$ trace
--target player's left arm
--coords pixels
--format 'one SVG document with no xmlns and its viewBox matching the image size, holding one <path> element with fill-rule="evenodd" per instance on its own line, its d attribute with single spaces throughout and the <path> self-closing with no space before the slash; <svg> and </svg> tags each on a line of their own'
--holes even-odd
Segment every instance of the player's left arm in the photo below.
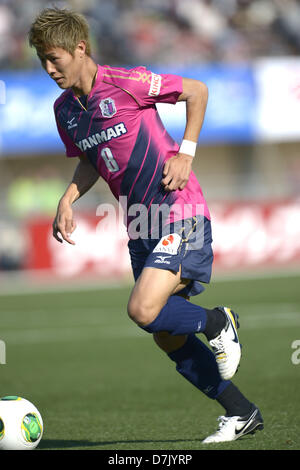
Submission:
<svg viewBox="0 0 300 470">
<path fill-rule="evenodd" d="M 197 143 L 204 119 L 208 98 L 208 91 L 207 86 L 202 82 L 197 80 L 186 78 L 182 78 L 183 82 L 182 93 L 178 96 L 178 101 L 186 101 L 186 126 L 183 139 Z M 182 190 L 187 183 L 192 169 L 192 165 L 193 157 L 189 155 L 179 152 L 178 154 L 172 157 L 165 163 L 162 182 L 165 190 L 172 191 L 178 189 Z"/>
</svg>

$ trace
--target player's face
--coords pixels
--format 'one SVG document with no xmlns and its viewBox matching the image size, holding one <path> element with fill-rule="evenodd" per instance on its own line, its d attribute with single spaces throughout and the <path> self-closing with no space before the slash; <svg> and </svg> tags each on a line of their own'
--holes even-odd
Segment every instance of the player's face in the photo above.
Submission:
<svg viewBox="0 0 300 470">
<path fill-rule="evenodd" d="M 65 89 L 70 88 L 75 85 L 79 81 L 82 68 L 82 51 L 77 47 L 73 55 L 72 55 L 64 49 L 57 47 L 53 47 L 44 51 L 43 54 L 38 54 L 43 67 L 49 75 L 57 84 L 60 88 Z"/>
</svg>

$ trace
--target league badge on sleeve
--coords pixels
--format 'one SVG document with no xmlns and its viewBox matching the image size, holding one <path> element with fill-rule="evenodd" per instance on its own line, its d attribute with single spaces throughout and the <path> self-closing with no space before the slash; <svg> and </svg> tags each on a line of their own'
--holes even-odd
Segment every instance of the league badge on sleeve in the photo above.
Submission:
<svg viewBox="0 0 300 470">
<path fill-rule="evenodd" d="M 115 115 L 117 111 L 114 100 L 111 98 L 106 98 L 102 100 L 101 101 L 99 106 L 101 110 L 101 112 L 103 117 L 110 118 Z"/>
</svg>

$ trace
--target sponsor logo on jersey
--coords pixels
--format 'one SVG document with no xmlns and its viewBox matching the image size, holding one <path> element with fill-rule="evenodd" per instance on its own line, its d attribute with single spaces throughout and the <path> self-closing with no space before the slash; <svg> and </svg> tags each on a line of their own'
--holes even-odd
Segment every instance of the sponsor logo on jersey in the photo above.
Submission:
<svg viewBox="0 0 300 470">
<path fill-rule="evenodd" d="M 148 95 L 151 96 L 158 96 L 160 92 L 161 86 L 162 77 L 160 75 L 152 73 L 150 87 Z"/>
<path fill-rule="evenodd" d="M 110 118 L 115 115 L 117 111 L 114 100 L 111 98 L 106 98 L 102 100 L 101 101 L 99 105 L 101 112 L 104 118 L 105 117 Z"/>
<path fill-rule="evenodd" d="M 75 117 L 74 116 L 71 120 L 67 121 L 68 126 L 68 130 L 73 129 L 71 128 L 77 127 L 77 123 L 74 122 Z"/>
<path fill-rule="evenodd" d="M 124 123 L 122 122 L 113 126 L 85 138 L 76 143 L 76 146 L 83 152 L 92 148 L 100 144 L 105 142 L 109 142 L 111 139 L 120 137 L 122 135 L 127 133 L 127 129 Z"/>
</svg>

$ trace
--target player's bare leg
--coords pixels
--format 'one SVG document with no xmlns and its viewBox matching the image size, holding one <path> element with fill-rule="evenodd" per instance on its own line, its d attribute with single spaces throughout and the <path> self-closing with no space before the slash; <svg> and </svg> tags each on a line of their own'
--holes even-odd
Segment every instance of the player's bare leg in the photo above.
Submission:
<svg viewBox="0 0 300 470">
<path fill-rule="evenodd" d="M 204 443 L 232 440 L 244 435 L 242 430 L 235 434 L 235 430 L 241 428 L 240 424 L 251 426 L 251 432 L 263 427 L 261 416 L 257 407 L 248 400 L 232 382 L 221 378 L 215 357 L 211 350 L 193 333 L 175 335 L 163 330 L 153 332 L 153 337 L 156 344 L 167 354 L 170 359 L 176 363 L 176 370 L 186 379 L 211 399 L 215 399 L 226 411 L 226 416 L 222 419 L 228 424 L 211 436 L 206 439 Z M 180 297 L 181 306 L 184 307 L 184 300 L 189 306 L 188 297 L 179 293 L 190 281 L 180 279 L 180 273 L 152 268 L 144 268 L 132 292 L 128 305 L 128 313 L 136 323 L 143 327 L 153 322 L 159 314 L 159 309 L 164 307 L 171 295 L 175 301 Z M 180 315 L 185 316 L 186 311 L 183 307 Z M 174 296 L 175 292 L 179 295 Z"/>
<path fill-rule="evenodd" d="M 181 279 L 180 273 L 175 273 L 171 271 L 152 268 L 145 268 L 137 281 L 129 299 L 128 310 L 130 317 L 139 324 L 143 317 L 145 324 L 150 323 L 157 315 L 166 302 L 169 296 L 180 292 L 191 280 Z M 174 351 L 183 346 L 187 339 L 187 335 L 172 335 L 166 331 L 161 331 L 153 334 L 154 341 L 161 349 L 167 353 Z M 148 293 L 148 299 L 145 293 Z"/>
<path fill-rule="evenodd" d="M 148 267 L 144 268 L 131 293 L 128 305 L 128 313 L 131 319 L 136 322 L 139 326 L 145 326 L 152 322 L 157 316 L 166 303 L 169 297 L 183 289 L 190 281 L 181 279 L 181 272 L 175 273 L 172 271 Z"/>
<path fill-rule="evenodd" d="M 144 268 L 133 289 L 128 304 L 128 313 L 131 319 L 151 334 L 167 331 L 173 336 L 182 336 L 202 332 L 211 343 L 222 379 L 227 380 L 233 376 L 238 366 L 240 358 L 240 347 L 237 338 L 234 313 L 228 309 L 218 308 L 209 310 L 193 304 L 181 297 L 173 294 L 180 292 L 190 281 L 181 277 L 181 273 L 157 268 L 148 267 Z M 175 347 L 180 342 L 184 343 L 183 339 L 177 338 L 173 340 L 167 336 L 160 335 L 155 339 L 166 344 L 167 349 Z M 211 339 L 217 344 L 213 344 Z"/>
</svg>

